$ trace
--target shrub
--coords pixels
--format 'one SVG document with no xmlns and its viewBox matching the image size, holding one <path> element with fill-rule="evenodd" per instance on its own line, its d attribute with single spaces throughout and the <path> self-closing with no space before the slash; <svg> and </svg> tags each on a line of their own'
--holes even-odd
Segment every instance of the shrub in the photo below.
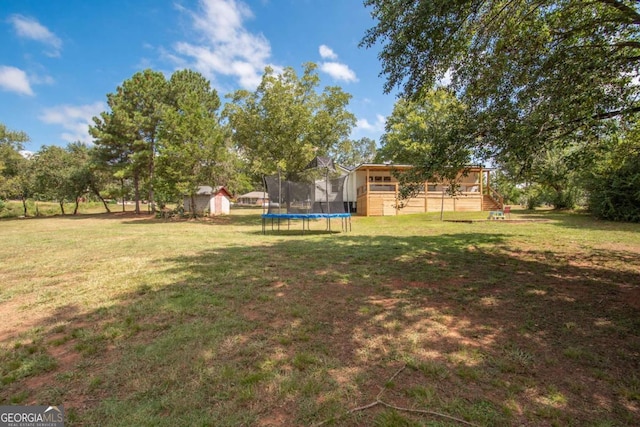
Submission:
<svg viewBox="0 0 640 427">
<path fill-rule="evenodd" d="M 640 222 L 640 156 L 633 156 L 624 161 L 622 165 L 610 167 L 592 176 L 587 183 L 589 194 L 588 201 L 591 212 L 598 218 L 607 220 L 633 222 Z"/>
</svg>

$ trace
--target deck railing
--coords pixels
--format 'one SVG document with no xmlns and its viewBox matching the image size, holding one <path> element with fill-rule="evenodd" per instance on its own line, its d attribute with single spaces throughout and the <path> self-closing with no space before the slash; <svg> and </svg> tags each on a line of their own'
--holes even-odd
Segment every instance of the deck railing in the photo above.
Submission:
<svg viewBox="0 0 640 427">
<path fill-rule="evenodd" d="M 357 196 L 363 195 L 372 192 L 378 192 L 393 193 L 397 192 L 398 188 L 398 183 L 378 183 L 374 182 L 372 183 L 367 183 L 357 188 Z"/>
<path fill-rule="evenodd" d="M 399 183 L 385 183 L 369 182 L 357 188 L 356 193 L 359 196 L 372 192 L 396 193 L 399 189 Z M 466 184 L 462 183 L 458 188 L 459 194 L 469 195 L 480 194 L 480 185 L 477 183 L 472 183 Z M 440 188 L 436 190 L 431 190 L 427 188 L 427 194 L 442 194 L 442 189 Z M 424 189 L 419 192 L 424 195 Z"/>
<path fill-rule="evenodd" d="M 498 204 L 501 210 L 504 206 L 504 200 L 503 196 L 490 186 L 485 186 L 486 190 L 486 194 L 497 204 Z"/>
</svg>

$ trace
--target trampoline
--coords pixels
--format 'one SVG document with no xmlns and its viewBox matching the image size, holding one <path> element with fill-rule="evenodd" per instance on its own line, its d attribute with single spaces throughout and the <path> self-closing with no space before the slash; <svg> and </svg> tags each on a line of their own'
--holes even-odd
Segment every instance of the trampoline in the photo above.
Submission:
<svg viewBox="0 0 640 427">
<path fill-rule="evenodd" d="M 325 220 L 326 231 L 331 232 L 331 219 L 341 219 L 341 231 L 351 231 L 351 215 L 348 210 L 348 204 L 344 197 L 347 180 L 348 176 L 338 174 L 331 159 L 324 157 L 315 157 L 303 171 L 295 175 L 296 179 L 284 179 L 280 173 L 273 176 L 267 176 L 263 178 L 265 191 L 269 197 L 269 202 L 266 206 L 267 210 L 262 216 L 262 233 L 266 233 L 268 223 L 271 222 L 271 231 L 280 231 L 286 222 L 287 230 L 291 230 L 291 220 L 302 222 L 302 234 L 310 230 L 310 221 Z"/>
<path fill-rule="evenodd" d="M 276 213 L 268 214 L 262 214 L 262 230 L 263 234 L 266 234 L 267 223 L 271 220 L 271 229 L 272 231 L 276 230 L 276 223 L 277 225 L 277 231 L 281 231 L 281 223 L 286 220 L 287 230 L 290 230 L 291 220 L 302 220 L 302 232 L 304 235 L 305 231 L 310 231 L 310 221 L 315 220 L 326 219 L 326 230 L 331 232 L 331 218 L 339 218 L 341 221 L 341 231 L 351 231 L 351 213 L 313 213 L 305 214 L 297 213 L 293 214 L 283 213 Z"/>
</svg>

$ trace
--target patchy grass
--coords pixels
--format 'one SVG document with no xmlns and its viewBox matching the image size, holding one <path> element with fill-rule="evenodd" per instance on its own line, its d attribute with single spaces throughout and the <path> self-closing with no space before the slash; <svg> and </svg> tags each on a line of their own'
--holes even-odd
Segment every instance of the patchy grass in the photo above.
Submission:
<svg viewBox="0 0 640 427">
<path fill-rule="evenodd" d="M 0 404 L 64 404 L 69 425 L 317 425 L 451 426 L 458 423 L 437 413 L 480 425 L 640 425 L 640 225 L 599 222 L 585 215 L 547 212 L 515 212 L 513 216 L 547 222 L 442 223 L 438 214 L 377 218 L 353 218 L 353 232 L 325 234 L 323 223 L 311 223 L 311 231 L 302 236 L 293 224 L 290 232 L 262 234 L 258 212 L 240 209 L 224 219 L 171 221 L 119 213 L 0 221 L 0 319 Z M 383 400 L 396 408 L 381 405 L 348 413 L 375 400 L 383 390 Z"/>
</svg>

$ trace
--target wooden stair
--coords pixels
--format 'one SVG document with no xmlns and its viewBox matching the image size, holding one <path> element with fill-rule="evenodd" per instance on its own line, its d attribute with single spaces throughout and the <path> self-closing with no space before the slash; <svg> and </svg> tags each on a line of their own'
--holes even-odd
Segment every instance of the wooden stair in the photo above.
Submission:
<svg viewBox="0 0 640 427">
<path fill-rule="evenodd" d="M 502 210 L 503 206 L 497 201 L 492 197 L 489 195 L 485 194 L 484 196 L 483 194 L 482 209 L 484 211 L 495 211 Z"/>
</svg>

